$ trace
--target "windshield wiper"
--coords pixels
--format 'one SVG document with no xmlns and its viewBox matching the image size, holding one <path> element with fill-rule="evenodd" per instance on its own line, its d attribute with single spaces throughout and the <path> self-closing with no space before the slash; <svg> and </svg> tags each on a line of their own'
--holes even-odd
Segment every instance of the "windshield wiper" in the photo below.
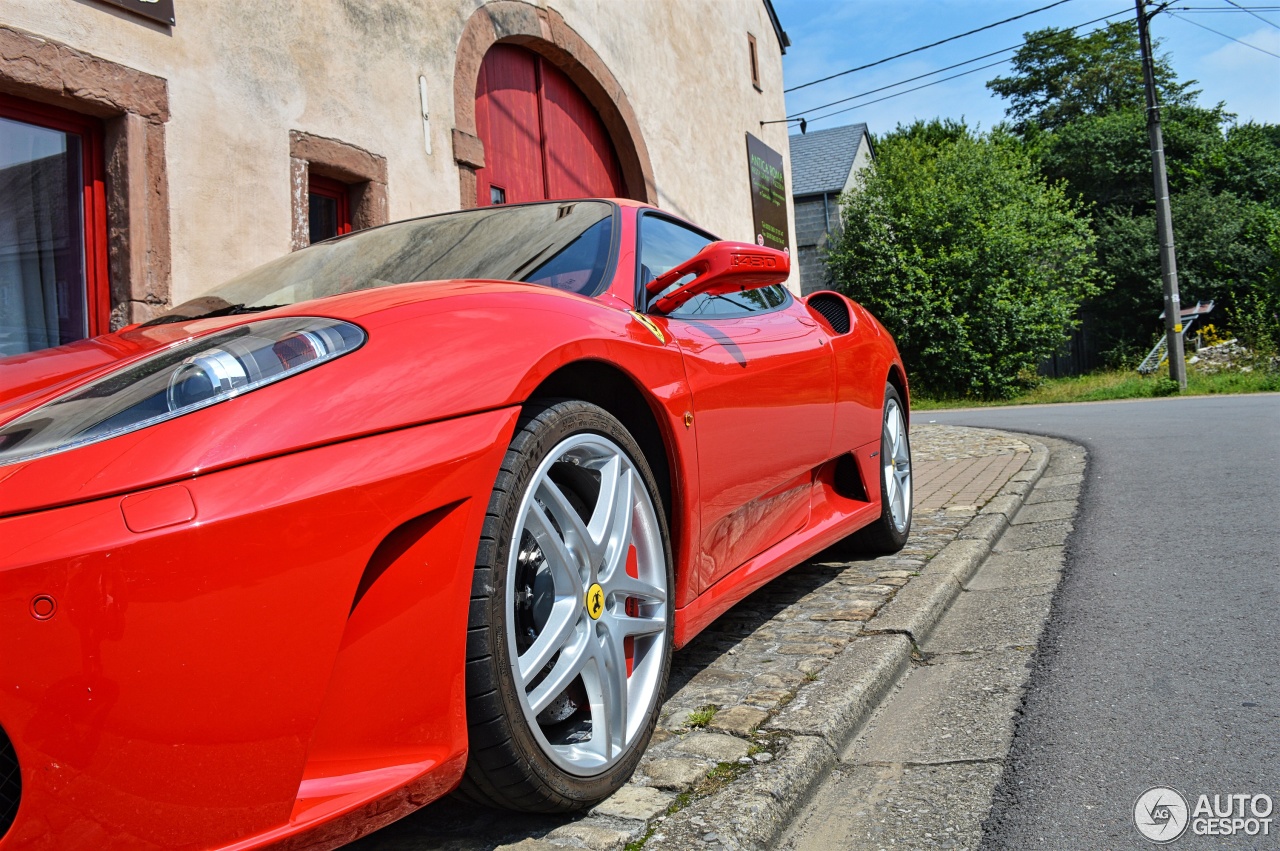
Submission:
<svg viewBox="0 0 1280 851">
<path fill-rule="evenodd" d="M 255 313 L 288 306 L 284 304 L 251 306 L 243 304 L 231 304 L 215 297 L 205 297 L 188 302 L 178 306 L 158 317 L 142 324 L 142 327 L 154 326 L 184 322 L 199 319 Z"/>
</svg>

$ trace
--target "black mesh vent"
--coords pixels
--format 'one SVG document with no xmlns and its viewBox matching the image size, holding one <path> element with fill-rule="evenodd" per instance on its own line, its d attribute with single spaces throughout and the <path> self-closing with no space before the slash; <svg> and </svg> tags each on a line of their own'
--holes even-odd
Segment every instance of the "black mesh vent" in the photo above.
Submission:
<svg viewBox="0 0 1280 851">
<path fill-rule="evenodd" d="M 847 305 L 840 297 L 832 293 L 817 293 L 808 300 L 809 306 L 821 314 L 838 334 L 846 334 L 850 329 L 850 318 Z"/>
<path fill-rule="evenodd" d="M 19 768 L 14 747 L 2 728 L 0 728 L 0 837 L 4 836 L 13 822 L 17 812 L 21 793 L 21 781 Z"/>
</svg>

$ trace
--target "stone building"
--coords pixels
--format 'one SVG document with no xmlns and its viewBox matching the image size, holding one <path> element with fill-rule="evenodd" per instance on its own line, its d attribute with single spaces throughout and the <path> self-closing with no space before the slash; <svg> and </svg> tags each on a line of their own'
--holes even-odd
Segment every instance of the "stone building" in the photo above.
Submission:
<svg viewBox="0 0 1280 851">
<path fill-rule="evenodd" d="M 797 263 L 801 288 L 805 294 L 829 287 L 824 256 L 828 243 L 841 229 L 840 195 L 854 186 L 856 175 L 872 161 L 873 153 L 867 124 L 859 123 L 790 137 L 790 150 L 792 169 L 792 193 L 795 223 L 793 234 L 798 248 Z"/>
<path fill-rule="evenodd" d="M 788 42 L 769 0 L 660 0 L 608 3 L 588 0 L 268 0 L 0 0 L 0 356 L 57 345 L 143 320 L 232 276 L 318 238 L 385 222 L 484 204 L 612 194 L 652 202 L 730 239 L 754 240 L 752 197 L 745 142 L 748 132 L 787 158 L 785 124 L 761 125 L 785 116 L 781 58 Z"/>
</svg>

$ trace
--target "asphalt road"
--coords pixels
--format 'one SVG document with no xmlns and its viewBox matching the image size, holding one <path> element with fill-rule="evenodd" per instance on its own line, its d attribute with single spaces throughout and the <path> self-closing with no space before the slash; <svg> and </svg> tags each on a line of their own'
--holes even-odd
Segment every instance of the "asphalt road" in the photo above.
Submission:
<svg viewBox="0 0 1280 851">
<path fill-rule="evenodd" d="M 1189 829 L 1174 848 L 1280 848 L 1280 395 L 1269 394 L 916 413 L 916 421 L 990 427 L 1062 437 L 1085 445 L 1090 453 L 1075 531 L 1069 539 L 1066 567 L 982 846 L 991 849 L 1083 849 L 1152 847 L 1134 828 L 1133 811 L 1138 796 L 1151 787 L 1168 786 L 1183 793 L 1193 811 L 1199 794 L 1265 793 L 1275 801 L 1269 836 L 1194 836 Z"/>
</svg>

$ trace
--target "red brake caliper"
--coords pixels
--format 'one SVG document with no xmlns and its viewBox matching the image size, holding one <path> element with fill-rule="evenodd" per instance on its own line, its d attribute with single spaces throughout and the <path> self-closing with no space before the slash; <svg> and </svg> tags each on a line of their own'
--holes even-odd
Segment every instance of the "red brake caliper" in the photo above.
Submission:
<svg viewBox="0 0 1280 851">
<path fill-rule="evenodd" d="M 632 675 L 634 664 L 634 638 L 628 635 L 624 640 L 624 648 L 628 678 Z M 638 579 L 638 559 L 636 547 L 632 545 L 629 550 L 626 565 L 626 572 L 630 577 Z M 625 612 L 630 617 L 639 617 L 639 602 L 637 598 L 628 597 L 625 602 Z"/>
</svg>

